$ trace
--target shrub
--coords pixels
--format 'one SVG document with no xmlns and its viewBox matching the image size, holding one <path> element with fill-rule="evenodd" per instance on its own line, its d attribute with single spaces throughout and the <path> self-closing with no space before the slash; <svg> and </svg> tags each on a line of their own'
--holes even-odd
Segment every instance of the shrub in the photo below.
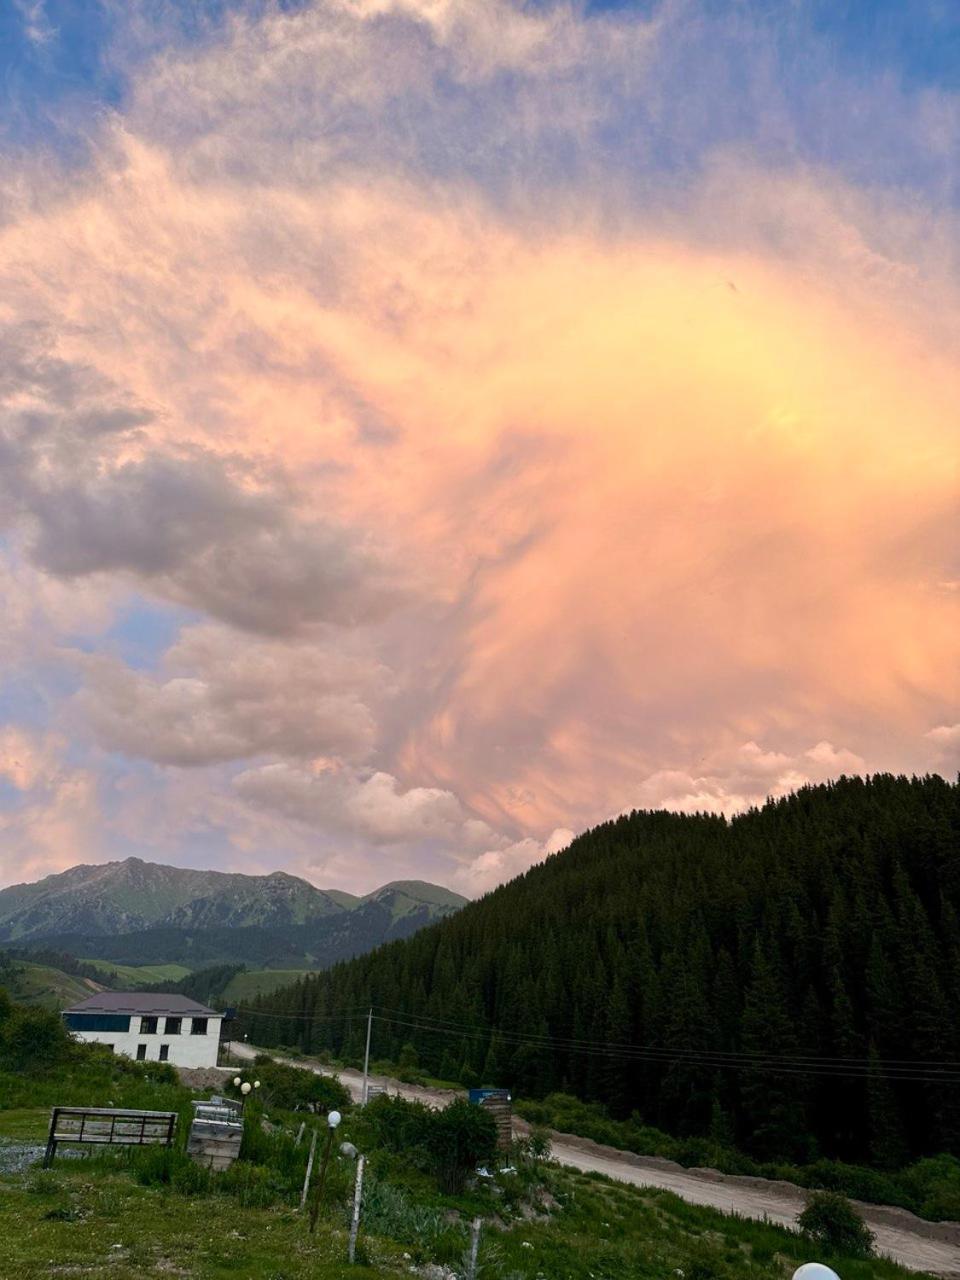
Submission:
<svg viewBox="0 0 960 1280">
<path fill-rule="evenodd" d="M 527 1137 L 516 1139 L 513 1144 L 514 1158 L 515 1162 L 535 1166 L 550 1159 L 551 1153 L 551 1143 L 549 1130 L 541 1126 L 535 1126 Z"/>
<path fill-rule="evenodd" d="M 259 1094 L 263 1104 L 289 1110 L 305 1108 L 326 1114 L 331 1110 L 344 1110 L 350 1105 L 351 1099 L 347 1090 L 336 1077 L 316 1074 L 311 1071 L 277 1062 L 266 1056 L 260 1055 L 255 1060 L 256 1077 L 262 1082 Z"/>
<path fill-rule="evenodd" d="M 17 1071 L 37 1069 L 43 1070 L 58 1064 L 68 1057 L 71 1049 L 71 1042 L 59 1014 L 41 1008 L 24 1006 L 14 1006 L 2 1024 L 2 1035 L 0 1039 L 0 1063 Z"/>
<path fill-rule="evenodd" d="M 410 1153 L 419 1148 L 425 1148 L 427 1134 L 431 1121 L 431 1112 L 422 1104 L 387 1095 L 380 1095 L 366 1105 L 361 1112 L 361 1125 L 371 1132 L 372 1145 L 377 1145 L 397 1154 Z"/>
<path fill-rule="evenodd" d="M 834 1191 L 817 1191 L 812 1194 L 805 1208 L 798 1217 L 798 1225 L 803 1234 L 826 1253 L 862 1258 L 869 1257 L 872 1252 L 874 1236 L 845 1195 Z"/>
<path fill-rule="evenodd" d="M 918 1161 L 903 1172 L 900 1179 L 910 1193 L 919 1213 L 934 1220 L 960 1220 L 960 1160 L 951 1155 L 943 1154 Z"/>
<path fill-rule="evenodd" d="M 425 1145 L 430 1156 L 433 1170 L 443 1191 L 452 1194 L 461 1192 L 468 1173 L 480 1163 L 490 1162 L 496 1153 L 497 1129 L 493 1117 L 481 1107 L 459 1098 L 440 1111 L 432 1114 L 427 1130 Z"/>
</svg>

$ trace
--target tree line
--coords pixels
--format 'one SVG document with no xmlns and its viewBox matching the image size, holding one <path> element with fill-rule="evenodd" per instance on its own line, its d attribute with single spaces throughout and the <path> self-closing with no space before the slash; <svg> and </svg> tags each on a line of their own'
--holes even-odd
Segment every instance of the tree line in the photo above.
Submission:
<svg viewBox="0 0 960 1280">
<path fill-rule="evenodd" d="M 377 1006 L 374 1055 L 395 1060 L 412 1043 L 424 1069 L 443 1078 L 507 1086 L 531 1098 L 562 1090 L 678 1135 L 703 1136 L 740 1146 L 759 1158 L 805 1162 L 823 1155 L 893 1168 L 926 1152 L 960 1152 L 960 787 L 935 775 L 919 778 L 878 775 L 810 787 L 734 818 L 638 811 L 587 831 L 569 848 L 449 918 L 410 938 L 304 979 L 257 1002 L 243 1019 L 251 1041 L 356 1059 L 363 1053 L 366 1005 Z"/>
</svg>

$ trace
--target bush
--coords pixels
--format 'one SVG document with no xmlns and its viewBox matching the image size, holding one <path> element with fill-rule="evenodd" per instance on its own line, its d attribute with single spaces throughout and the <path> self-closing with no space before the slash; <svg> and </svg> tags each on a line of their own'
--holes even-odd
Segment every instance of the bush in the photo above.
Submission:
<svg viewBox="0 0 960 1280">
<path fill-rule="evenodd" d="M 316 1074 L 311 1071 L 277 1062 L 261 1054 L 255 1060 L 255 1073 L 261 1084 L 258 1094 L 263 1104 L 289 1110 L 308 1109 L 325 1114 L 334 1109 L 342 1111 L 349 1107 L 351 1099 L 347 1090 L 336 1077 Z"/>
<path fill-rule="evenodd" d="M 441 1111 L 432 1113 L 426 1136 L 426 1147 L 431 1159 L 432 1168 L 443 1191 L 450 1194 L 457 1194 L 462 1191 L 468 1173 L 479 1164 L 491 1162 L 496 1152 L 497 1130 L 493 1117 L 486 1110 L 459 1097 Z"/>
<path fill-rule="evenodd" d="M 953 1156 L 944 1154 L 918 1161 L 902 1172 L 900 1179 L 909 1192 L 918 1212 L 925 1217 L 935 1220 L 960 1220 L 960 1160 Z"/>
<path fill-rule="evenodd" d="M 845 1195 L 834 1191 L 817 1191 L 812 1194 L 805 1208 L 798 1217 L 798 1226 L 805 1236 L 826 1253 L 859 1258 L 869 1257 L 872 1253 L 874 1236 Z"/>
<path fill-rule="evenodd" d="M 3 1021 L 0 1039 L 0 1064 L 16 1071 L 45 1069 L 63 1062 L 70 1054 L 72 1043 L 58 1014 L 41 1008 L 24 1006 L 14 1006 Z"/>
<path fill-rule="evenodd" d="M 426 1148 L 426 1139 L 431 1120 L 431 1112 L 423 1104 L 384 1094 L 376 1097 L 363 1108 L 360 1114 L 360 1132 L 357 1136 L 361 1146 L 379 1146 L 397 1154 L 410 1154 Z M 363 1129 L 370 1134 L 369 1142 L 364 1140 Z"/>
</svg>

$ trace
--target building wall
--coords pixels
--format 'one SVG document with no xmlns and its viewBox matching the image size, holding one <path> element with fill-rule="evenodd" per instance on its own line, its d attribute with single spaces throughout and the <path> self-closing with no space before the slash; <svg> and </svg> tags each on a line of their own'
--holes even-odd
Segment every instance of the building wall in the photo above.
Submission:
<svg viewBox="0 0 960 1280">
<path fill-rule="evenodd" d="M 112 1046 L 114 1051 L 136 1059 L 139 1044 L 146 1045 L 146 1061 L 159 1061 L 161 1045 L 169 1045 L 168 1061 L 173 1065 L 187 1067 L 216 1066 L 222 1017 L 207 1017 L 207 1034 L 198 1036 L 191 1033 L 192 1019 L 188 1016 L 181 1017 L 181 1034 L 165 1035 L 165 1015 L 158 1015 L 159 1032 L 154 1034 L 141 1033 L 141 1019 L 139 1015 L 131 1015 L 129 1031 L 89 1031 L 71 1028 L 71 1033 L 78 1039 L 87 1043 L 99 1043 Z"/>
</svg>

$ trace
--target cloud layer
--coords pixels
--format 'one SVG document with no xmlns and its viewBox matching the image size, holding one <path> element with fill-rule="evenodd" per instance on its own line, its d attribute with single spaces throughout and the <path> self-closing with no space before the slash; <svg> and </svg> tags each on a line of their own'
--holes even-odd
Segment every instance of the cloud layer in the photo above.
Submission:
<svg viewBox="0 0 960 1280">
<path fill-rule="evenodd" d="M 53 736 L 86 788 L 76 840 L 44 845 L 50 867 L 73 862 L 95 809 L 106 855 L 121 849 L 255 866 L 272 861 L 367 889 L 398 868 L 481 890 L 561 846 L 571 831 L 639 804 L 728 812 L 846 770 L 947 768 L 957 710 L 956 434 L 958 305 L 950 156 L 960 117 L 954 96 L 837 70 L 823 41 L 791 15 L 778 30 L 740 8 L 708 19 L 700 6 L 665 2 L 643 16 L 455 0 L 341 0 L 288 13 L 241 9 L 197 40 L 134 5 L 116 31 L 112 58 L 128 75 L 127 97 L 87 137 L 88 162 L 66 169 L 41 148 L 16 155 L 0 192 L 0 505 L 13 618 L 5 660 L 43 696 L 15 700 L 9 732 Z M 132 643 L 121 621 L 129 598 L 144 599 L 171 621 Z M 60 804 L 39 775 L 19 789 L 18 814 Z M 781 61 L 791 39 L 807 53 L 803 77 Z"/>
</svg>

